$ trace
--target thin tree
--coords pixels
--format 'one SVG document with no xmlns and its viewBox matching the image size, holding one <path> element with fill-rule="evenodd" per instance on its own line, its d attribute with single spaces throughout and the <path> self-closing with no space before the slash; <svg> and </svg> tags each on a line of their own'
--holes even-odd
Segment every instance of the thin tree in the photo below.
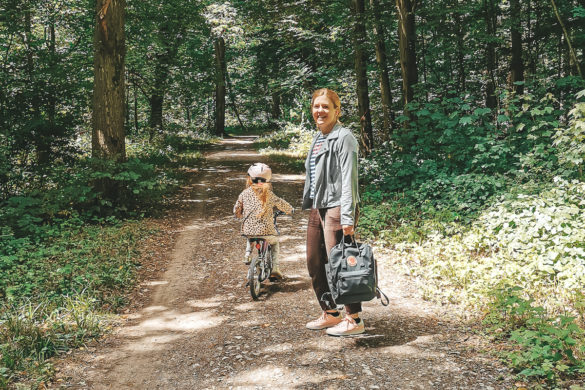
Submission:
<svg viewBox="0 0 585 390">
<path fill-rule="evenodd" d="M 405 108 L 405 114 L 408 114 L 406 107 L 413 99 L 414 94 L 413 87 L 418 81 L 418 71 L 416 57 L 416 39 L 415 16 L 415 1 L 409 0 L 396 0 L 396 4 L 398 15 L 398 30 L 400 58 L 402 77 L 403 104 Z"/>
<path fill-rule="evenodd" d="M 464 46 L 465 27 L 462 21 L 462 19 L 459 2 L 458 0 L 454 0 L 453 5 L 454 10 L 452 14 L 453 18 L 456 40 L 457 73 L 457 92 L 465 91 L 466 87 L 466 74 L 464 58 L 465 57 Z"/>
<path fill-rule="evenodd" d="M 358 111 L 362 123 L 361 142 L 363 149 L 365 155 L 369 154 L 374 145 L 372 124 L 371 121 L 371 115 L 369 107 L 369 101 L 367 77 L 367 54 L 365 50 L 366 36 L 365 20 L 364 16 L 365 12 L 365 5 L 364 0 L 351 0 L 351 8 L 354 19 L 353 39 L 354 53 L 354 61 L 357 85 Z"/>
<path fill-rule="evenodd" d="M 521 9 L 520 0 L 510 0 L 510 12 L 511 34 L 511 51 L 510 74 L 509 80 L 511 89 L 518 94 L 523 94 L 524 90 L 523 82 L 524 80 L 524 67 L 522 42 Z"/>
<path fill-rule="evenodd" d="M 224 135 L 225 129 L 225 113 L 226 105 L 225 101 L 226 93 L 226 76 L 225 47 L 225 43 L 224 38 L 220 36 L 214 41 L 215 53 L 215 73 L 216 79 L 215 102 L 215 134 L 220 137 Z"/>
<path fill-rule="evenodd" d="M 496 87 L 495 74 L 494 75 L 496 65 L 495 62 L 496 58 L 495 45 L 497 16 L 496 13 L 496 8 L 494 0 L 484 0 L 484 18 L 486 27 L 487 39 L 485 51 L 486 78 L 485 101 L 486 107 L 493 109 L 497 107 L 497 98 L 495 90 Z"/>
<path fill-rule="evenodd" d="M 562 29 L 565 40 L 567 43 L 570 55 L 570 59 L 576 69 L 579 76 L 583 77 L 581 69 L 571 42 L 571 40 L 564 23 L 561 18 L 556 4 L 554 0 L 550 0 L 556 17 Z"/>
<path fill-rule="evenodd" d="M 394 118 L 392 107 L 392 93 L 390 87 L 388 67 L 388 63 L 385 44 L 385 37 L 384 30 L 380 15 L 380 4 L 379 0 L 370 0 L 370 4 L 374 22 L 375 48 L 377 64 L 378 64 L 382 107 L 383 113 L 383 132 L 386 137 L 390 135 Z"/>
</svg>

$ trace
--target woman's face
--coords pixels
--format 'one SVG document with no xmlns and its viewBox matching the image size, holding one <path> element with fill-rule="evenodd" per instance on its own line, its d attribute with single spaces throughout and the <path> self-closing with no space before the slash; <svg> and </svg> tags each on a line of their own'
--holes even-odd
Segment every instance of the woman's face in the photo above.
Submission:
<svg viewBox="0 0 585 390">
<path fill-rule="evenodd" d="M 327 96 L 323 95 L 319 96 L 314 100 L 312 108 L 312 114 L 315 121 L 319 129 L 325 134 L 331 131 L 337 121 L 338 116 L 340 111 L 339 108 L 334 108 L 333 103 Z"/>
</svg>

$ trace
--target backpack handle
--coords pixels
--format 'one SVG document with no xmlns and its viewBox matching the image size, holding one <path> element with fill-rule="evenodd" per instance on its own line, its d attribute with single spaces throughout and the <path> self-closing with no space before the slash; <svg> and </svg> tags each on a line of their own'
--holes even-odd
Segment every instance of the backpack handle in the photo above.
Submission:
<svg viewBox="0 0 585 390">
<path fill-rule="evenodd" d="M 353 235 L 344 235 L 342 241 L 342 258 L 346 260 L 345 250 L 346 246 L 349 247 L 356 246 L 354 247 L 358 250 L 358 254 L 360 252 L 358 244 L 356 240 L 355 239 L 355 235 L 351 234 Z M 346 270 L 347 268 L 347 262 L 342 262 L 342 269 Z M 347 238 L 345 237 L 350 237 L 351 241 L 350 243 L 347 243 L 345 239 Z M 362 263 L 361 264 L 361 268 L 364 268 L 366 264 Z"/>
</svg>

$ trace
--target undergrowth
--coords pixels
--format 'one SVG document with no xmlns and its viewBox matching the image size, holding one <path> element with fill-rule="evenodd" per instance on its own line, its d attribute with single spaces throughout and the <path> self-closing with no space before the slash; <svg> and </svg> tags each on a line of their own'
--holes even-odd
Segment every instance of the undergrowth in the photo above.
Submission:
<svg viewBox="0 0 585 390">
<path fill-rule="evenodd" d="M 377 151 L 370 161 L 365 159 L 361 177 L 365 178 L 359 230 L 363 237 L 378 240 L 378 244 L 389 248 L 398 266 L 415 278 L 425 299 L 458 305 L 470 320 L 486 314 L 486 333 L 506 345 L 507 351 L 501 357 L 524 379 L 529 380 L 533 388 L 560 388 L 577 383 L 585 377 L 584 299 L 581 291 L 585 281 L 585 186 L 582 173 L 585 157 L 582 144 L 585 132 L 585 104 L 577 102 L 568 113 L 563 126 L 554 98 L 548 95 L 540 100 L 529 96 L 519 104 L 511 99 L 512 109 L 496 117 L 506 134 L 496 131 L 485 110 L 461 111 L 465 104 L 457 100 L 458 107 L 447 108 L 452 102 L 429 103 L 414 108 L 414 115 L 433 116 L 434 121 L 426 122 L 435 137 L 420 136 L 417 146 L 438 139 L 439 143 L 428 143 L 428 154 L 410 155 L 407 148 L 396 148 L 404 140 L 396 139 Z M 454 125 L 451 120 L 465 127 L 475 125 L 468 133 L 472 138 L 461 139 L 457 150 L 441 150 L 443 137 L 460 136 L 451 131 Z M 487 133 L 478 129 L 488 128 L 487 136 L 473 136 Z M 452 111 L 442 117 L 441 110 Z M 584 98 L 585 90 L 577 96 Z"/>
<path fill-rule="evenodd" d="M 144 218 L 164 208 L 165 200 L 178 186 L 182 179 L 181 168 L 196 165 L 202 158 L 201 151 L 211 139 L 193 139 L 193 135 L 176 133 L 159 138 L 150 143 L 140 139 L 128 140 L 128 160 L 122 163 L 91 159 L 81 155 L 61 165 L 42 167 L 42 175 L 31 175 L 26 183 L 15 179 L 7 184 L 12 193 L 0 200 L 0 298 L 3 302 L 0 308 L 0 388 L 42 388 L 54 375 L 51 358 L 71 349 L 82 346 L 106 333 L 115 319 L 112 315 L 125 304 L 128 291 L 134 286 L 140 265 L 141 247 L 147 238 L 157 233 L 157 227 Z M 99 181 L 108 180 L 116 190 L 110 193 L 100 192 Z M 77 150 L 81 153 L 90 145 L 80 144 Z"/>
</svg>

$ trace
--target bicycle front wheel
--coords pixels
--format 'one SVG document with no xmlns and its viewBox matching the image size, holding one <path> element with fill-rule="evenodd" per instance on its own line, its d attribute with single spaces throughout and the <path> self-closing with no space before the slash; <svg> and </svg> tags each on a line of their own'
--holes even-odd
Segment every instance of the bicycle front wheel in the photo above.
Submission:
<svg viewBox="0 0 585 390">
<path fill-rule="evenodd" d="M 261 259 L 258 257 L 256 257 L 251 260 L 248 276 L 249 280 L 248 280 L 250 288 L 250 292 L 253 299 L 257 300 L 260 294 L 261 283 L 260 280 L 262 272 L 261 265 Z"/>
</svg>

